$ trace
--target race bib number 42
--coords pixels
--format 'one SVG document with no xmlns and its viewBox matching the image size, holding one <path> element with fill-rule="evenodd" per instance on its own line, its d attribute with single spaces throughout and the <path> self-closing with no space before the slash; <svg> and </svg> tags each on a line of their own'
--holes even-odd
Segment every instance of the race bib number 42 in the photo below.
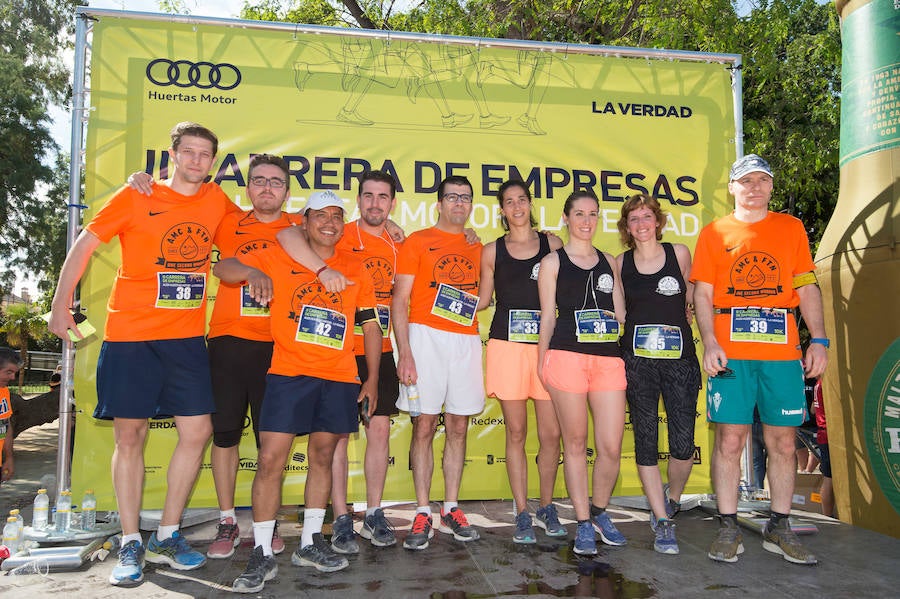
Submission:
<svg viewBox="0 0 900 599">
<path fill-rule="evenodd" d="M 431 313 L 435 315 L 465 326 L 469 326 L 473 323 L 478 301 L 478 297 L 445 284 L 440 283 Z"/>
<path fill-rule="evenodd" d="M 305 305 L 301 309 L 297 332 L 295 337 L 295 341 L 336 349 L 342 349 L 346 331 L 346 318 L 342 313 L 320 307 Z"/>
</svg>

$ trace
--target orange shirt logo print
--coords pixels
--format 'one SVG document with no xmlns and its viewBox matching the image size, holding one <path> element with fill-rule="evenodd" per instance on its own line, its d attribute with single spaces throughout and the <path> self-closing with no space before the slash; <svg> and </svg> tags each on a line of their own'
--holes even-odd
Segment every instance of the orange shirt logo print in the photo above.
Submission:
<svg viewBox="0 0 900 599">
<path fill-rule="evenodd" d="M 758 298 L 779 295 L 783 289 L 780 284 L 781 276 L 781 269 L 775 258 L 769 254 L 761 252 L 750 252 L 741 256 L 732 266 L 730 277 L 731 287 L 729 287 L 728 293 L 737 297 L 748 298 Z"/>
<path fill-rule="evenodd" d="M 162 256 L 157 262 L 165 268 L 181 271 L 201 270 L 205 268 L 209 261 L 212 245 L 212 237 L 208 229 L 201 224 L 188 222 L 179 224 L 170 228 L 164 236 L 161 245 Z"/>
<path fill-rule="evenodd" d="M 338 312 L 343 312 L 342 299 L 340 293 L 336 293 L 328 292 L 319 282 L 315 281 L 296 288 L 293 294 L 291 308 L 289 315 L 290 319 L 296 321 L 299 319 L 302 309 L 304 305 L 314 306 L 324 308 Z"/>
<path fill-rule="evenodd" d="M 394 273 L 392 264 L 387 260 L 378 256 L 372 256 L 364 261 L 364 267 L 372 279 L 375 292 L 376 300 L 389 300 L 391 297 Z"/>
<path fill-rule="evenodd" d="M 242 244 L 235 253 L 236 256 L 240 256 L 249 254 L 259 250 L 266 249 L 272 246 L 272 242 L 265 239 L 257 239 L 252 241 Z"/>
<path fill-rule="evenodd" d="M 478 286 L 477 270 L 474 263 L 467 257 L 457 254 L 451 254 L 443 257 L 436 263 L 433 273 L 434 286 L 438 287 L 441 283 L 449 285 L 463 291 L 470 292 L 477 290 Z"/>
</svg>

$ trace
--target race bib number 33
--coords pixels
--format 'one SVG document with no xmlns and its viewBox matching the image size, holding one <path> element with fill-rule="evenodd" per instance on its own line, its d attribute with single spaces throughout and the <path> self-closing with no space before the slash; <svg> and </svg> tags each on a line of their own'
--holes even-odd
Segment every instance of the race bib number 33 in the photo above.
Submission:
<svg viewBox="0 0 900 599">
<path fill-rule="evenodd" d="M 158 287 L 155 307 L 170 309 L 193 309 L 198 308 L 202 305 L 205 294 L 206 273 L 201 273 L 157 272 Z"/>
<path fill-rule="evenodd" d="M 540 310 L 530 310 L 512 309 L 509 311 L 508 330 L 508 340 L 514 342 L 537 343 L 539 338 L 540 316 Z"/>
</svg>

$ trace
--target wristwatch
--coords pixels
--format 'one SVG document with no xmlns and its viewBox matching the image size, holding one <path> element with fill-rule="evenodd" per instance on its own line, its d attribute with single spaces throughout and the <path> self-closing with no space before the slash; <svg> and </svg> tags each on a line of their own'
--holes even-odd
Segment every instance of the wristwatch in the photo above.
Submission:
<svg viewBox="0 0 900 599">
<path fill-rule="evenodd" d="M 811 338 L 810 340 L 810 344 L 819 344 L 823 345 L 826 349 L 830 348 L 830 340 L 827 338 Z"/>
</svg>

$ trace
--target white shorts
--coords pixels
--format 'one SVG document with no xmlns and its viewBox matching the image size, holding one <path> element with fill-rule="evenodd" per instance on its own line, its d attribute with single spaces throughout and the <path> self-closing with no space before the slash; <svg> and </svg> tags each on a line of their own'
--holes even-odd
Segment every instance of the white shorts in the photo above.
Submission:
<svg viewBox="0 0 900 599">
<path fill-rule="evenodd" d="M 418 378 L 417 385 L 420 397 L 421 413 L 435 415 L 443 411 L 456 415 L 476 415 L 484 411 L 485 397 L 483 378 L 482 347 L 480 336 L 447 332 L 424 325 L 410 323 L 409 328 L 409 345 L 415 361 Z M 406 388 L 401 381 L 400 396 L 396 404 L 401 411 L 408 411 Z"/>
</svg>

